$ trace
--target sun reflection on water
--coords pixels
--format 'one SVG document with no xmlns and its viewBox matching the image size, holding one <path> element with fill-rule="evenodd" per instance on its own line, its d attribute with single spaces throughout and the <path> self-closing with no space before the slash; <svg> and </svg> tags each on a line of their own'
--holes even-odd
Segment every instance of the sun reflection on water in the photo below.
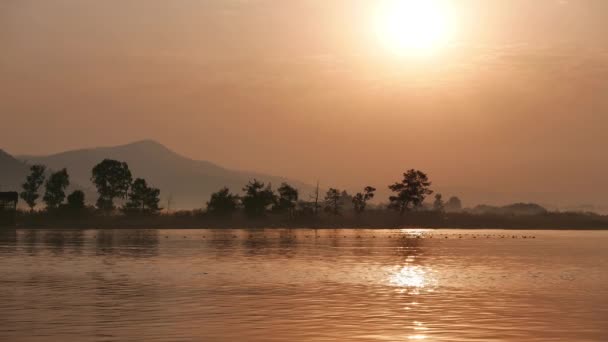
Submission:
<svg viewBox="0 0 608 342">
<path fill-rule="evenodd" d="M 419 288 L 423 288 L 430 284 L 429 283 L 426 270 L 421 267 L 417 266 L 404 266 L 390 277 L 390 283 L 397 286 L 404 287 Z"/>
<path fill-rule="evenodd" d="M 400 288 L 399 290 L 414 296 L 420 295 L 423 289 L 430 292 L 436 285 L 436 280 L 432 274 L 432 270 L 421 266 L 416 266 L 410 265 L 410 261 L 407 261 L 405 266 L 402 266 L 393 272 L 389 280 L 391 284 Z M 426 340 L 428 337 L 428 329 L 421 321 L 414 321 L 412 325 L 413 334 L 407 337 L 408 340 Z M 421 304 L 417 301 L 413 299 L 404 309 L 408 311 L 414 310 Z"/>
</svg>

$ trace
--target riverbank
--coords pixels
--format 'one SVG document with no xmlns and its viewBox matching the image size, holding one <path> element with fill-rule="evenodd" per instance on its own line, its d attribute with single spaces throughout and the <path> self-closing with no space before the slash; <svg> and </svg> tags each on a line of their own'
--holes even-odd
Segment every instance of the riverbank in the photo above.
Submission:
<svg viewBox="0 0 608 342">
<path fill-rule="evenodd" d="M 92 213 L 77 215 L 54 215 L 47 213 L 18 213 L 15 227 L 22 228 L 100 229 L 135 228 L 180 229 L 241 228 L 350 228 L 375 229 L 416 228 L 443 228 L 447 227 L 459 229 L 572 229 L 589 230 L 608 229 L 608 217 L 590 213 L 560 213 L 556 212 L 534 215 L 509 215 L 423 212 L 409 213 L 402 216 L 391 212 L 383 211 L 371 211 L 362 215 L 329 216 L 288 218 L 281 215 L 271 215 L 261 218 L 249 218 L 243 215 L 237 215 L 230 217 L 215 217 L 196 212 L 182 212 L 149 216 L 103 215 Z"/>
</svg>

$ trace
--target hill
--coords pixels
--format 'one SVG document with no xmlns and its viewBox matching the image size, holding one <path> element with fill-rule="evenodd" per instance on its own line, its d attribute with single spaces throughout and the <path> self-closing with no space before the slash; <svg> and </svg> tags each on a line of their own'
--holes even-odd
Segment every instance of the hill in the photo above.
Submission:
<svg viewBox="0 0 608 342">
<path fill-rule="evenodd" d="M 20 161 L 4 151 L 0 149 L 0 191 L 20 191 L 21 185 L 24 181 L 30 167 L 23 162 Z"/>
<path fill-rule="evenodd" d="M 163 205 L 167 206 L 167 199 L 171 197 L 171 209 L 190 209 L 203 207 L 211 194 L 224 186 L 228 187 L 234 192 L 238 193 L 247 182 L 254 178 L 264 182 L 271 182 L 275 188 L 279 186 L 281 182 L 288 182 L 301 190 L 301 196 L 306 197 L 312 191 L 312 187 L 303 183 L 279 177 L 252 172 L 230 170 L 207 161 L 195 160 L 182 156 L 155 141 L 145 140 L 119 146 L 75 150 L 47 156 L 19 156 L 20 161 L 30 164 L 38 163 L 46 165 L 52 169 L 67 168 L 73 182 L 84 185 L 88 194 L 95 192 L 90 180 L 92 167 L 106 158 L 120 160 L 128 163 L 134 177 L 143 177 L 152 185 L 160 189 L 163 200 Z M 94 200 L 89 198 L 90 203 Z"/>
</svg>

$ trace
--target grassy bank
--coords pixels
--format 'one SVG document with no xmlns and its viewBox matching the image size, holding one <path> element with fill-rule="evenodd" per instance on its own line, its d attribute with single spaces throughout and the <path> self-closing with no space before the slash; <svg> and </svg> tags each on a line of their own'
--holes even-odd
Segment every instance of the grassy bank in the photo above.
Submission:
<svg viewBox="0 0 608 342">
<path fill-rule="evenodd" d="M 164 228 L 184 229 L 200 228 L 369 228 L 452 228 L 481 229 L 485 228 L 508 229 L 608 229 L 608 216 L 589 213 L 568 213 L 552 212 L 534 215 L 512 215 L 459 213 L 417 212 L 407 213 L 402 216 L 386 210 L 374 210 L 359 215 L 349 214 L 338 216 L 329 215 L 289 218 L 284 215 L 269 215 L 259 218 L 249 218 L 242 214 L 237 214 L 230 217 L 220 217 L 209 215 L 196 211 L 186 211 L 169 214 L 151 215 L 124 215 L 120 214 L 108 215 L 93 211 L 77 214 L 37 212 L 18 212 L 16 220 L 18 228 L 69 228 L 73 229 Z"/>
</svg>

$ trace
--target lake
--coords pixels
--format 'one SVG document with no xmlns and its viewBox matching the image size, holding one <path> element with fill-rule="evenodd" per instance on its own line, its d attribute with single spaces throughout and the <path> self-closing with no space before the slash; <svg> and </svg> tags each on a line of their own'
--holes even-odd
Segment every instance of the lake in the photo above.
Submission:
<svg viewBox="0 0 608 342">
<path fill-rule="evenodd" d="M 608 341 L 608 231 L 401 230 L 305 229 L 225 230 L 4 230 L 0 234 L 0 341 L 389 341 L 415 340 L 456 342 L 473 341 Z"/>
</svg>

